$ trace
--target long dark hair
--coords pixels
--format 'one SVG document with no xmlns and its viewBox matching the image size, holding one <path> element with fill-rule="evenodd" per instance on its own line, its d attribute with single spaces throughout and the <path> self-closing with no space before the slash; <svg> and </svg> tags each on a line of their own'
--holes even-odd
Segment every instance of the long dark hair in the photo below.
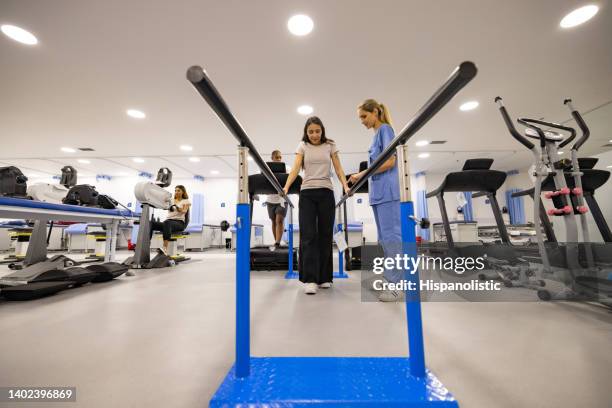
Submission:
<svg viewBox="0 0 612 408">
<path fill-rule="evenodd" d="M 304 127 L 302 141 L 305 143 L 310 143 L 310 141 L 308 137 L 307 132 L 308 127 L 312 124 L 315 124 L 320 126 L 322 131 L 321 134 L 321 144 L 323 144 L 327 142 L 332 142 L 333 144 L 333 140 L 329 139 L 326 138 L 325 132 L 325 128 L 321 120 L 321 119 L 316 116 L 312 116 L 307 119 Z"/>
<path fill-rule="evenodd" d="M 178 185 L 174 188 L 177 188 L 181 190 L 182 191 L 182 195 L 181 200 L 186 199 L 190 198 L 189 197 L 187 193 L 186 188 L 182 185 Z"/>
</svg>

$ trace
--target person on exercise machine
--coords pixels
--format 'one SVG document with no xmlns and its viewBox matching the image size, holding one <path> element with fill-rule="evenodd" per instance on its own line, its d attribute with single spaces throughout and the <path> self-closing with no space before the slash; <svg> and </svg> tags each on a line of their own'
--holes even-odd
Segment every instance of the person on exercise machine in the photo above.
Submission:
<svg viewBox="0 0 612 408">
<path fill-rule="evenodd" d="M 172 233 L 182 231 L 186 228 L 186 216 L 191 205 L 188 194 L 185 187 L 182 185 L 177 185 L 175 188 L 175 193 L 170 206 L 168 209 L 168 213 L 165 221 L 162 222 L 156 221 L 151 222 L 151 230 L 150 234 L 152 235 L 153 231 L 161 231 L 163 234 L 163 247 L 158 250 L 167 255 L 168 247 Z"/>
<path fill-rule="evenodd" d="M 284 228 L 284 221 L 287 211 L 284 200 L 281 196 L 277 194 L 268 195 L 266 201 L 266 205 L 269 217 L 272 223 L 272 230 L 275 243 L 270 249 L 272 251 L 280 247 L 281 240 Z M 280 150 L 274 150 L 271 155 L 271 160 L 274 162 L 282 162 L 282 157 Z"/>
</svg>

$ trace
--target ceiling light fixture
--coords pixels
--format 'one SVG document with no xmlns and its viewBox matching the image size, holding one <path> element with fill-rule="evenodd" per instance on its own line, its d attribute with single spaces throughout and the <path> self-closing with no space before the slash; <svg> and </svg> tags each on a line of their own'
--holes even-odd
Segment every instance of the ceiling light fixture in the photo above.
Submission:
<svg viewBox="0 0 612 408">
<path fill-rule="evenodd" d="M 139 110 L 133 109 L 128 109 L 126 112 L 128 116 L 129 116 L 136 119 L 142 119 L 146 118 L 146 114 L 143 112 Z"/>
<path fill-rule="evenodd" d="M 36 45 L 38 42 L 37 38 L 31 33 L 17 26 L 7 24 L 0 26 L 0 30 L 7 36 L 12 39 L 23 44 L 30 45 Z"/>
<path fill-rule="evenodd" d="M 133 158 L 132 160 L 137 163 L 144 163 L 145 161 L 144 159 L 140 158 Z"/>
<path fill-rule="evenodd" d="M 479 102 L 475 101 L 469 101 L 462 104 L 459 109 L 462 111 L 469 111 L 475 109 L 479 106 Z"/>
<path fill-rule="evenodd" d="M 418 156 L 418 158 L 426 158 L 430 157 L 430 153 L 420 153 Z"/>
<path fill-rule="evenodd" d="M 313 109 L 311 106 L 307 105 L 302 105 L 297 108 L 297 112 L 302 115 L 308 115 L 313 113 Z"/>
<path fill-rule="evenodd" d="M 200 162 L 200 158 L 196 157 L 190 157 L 189 160 L 191 162 Z"/>
<path fill-rule="evenodd" d="M 214 175 L 218 175 L 220 172 L 216 170 L 211 170 L 210 173 Z"/>
<path fill-rule="evenodd" d="M 313 21 L 309 16 L 305 15 L 294 15 L 288 20 L 287 27 L 291 33 L 297 36 L 304 36 L 309 34 L 313 29 L 314 25 Z"/>
<path fill-rule="evenodd" d="M 420 140 L 416 142 L 415 145 L 419 147 L 425 146 L 430 144 L 430 142 L 426 140 Z"/>
<path fill-rule="evenodd" d="M 193 147 L 189 145 L 181 145 L 180 148 L 181 150 L 186 151 L 192 151 L 193 149 Z"/>
<path fill-rule="evenodd" d="M 564 154 L 564 151 L 559 151 L 557 152 L 559 156 L 560 155 Z"/>
<path fill-rule="evenodd" d="M 61 147 L 60 151 L 67 153 L 75 153 L 76 151 L 76 149 L 69 147 Z"/>
<path fill-rule="evenodd" d="M 587 5 L 574 10 L 568 14 L 561 20 L 560 25 L 563 28 L 571 28 L 577 26 L 586 22 L 592 18 L 598 13 L 599 7 L 595 5 Z"/>
<path fill-rule="evenodd" d="M 91 161 L 84 159 L 78 159 L 78 161 L 77 159 L 78 163 L 85 164 L 90 164 L 91 162 Z"/>
</svg>

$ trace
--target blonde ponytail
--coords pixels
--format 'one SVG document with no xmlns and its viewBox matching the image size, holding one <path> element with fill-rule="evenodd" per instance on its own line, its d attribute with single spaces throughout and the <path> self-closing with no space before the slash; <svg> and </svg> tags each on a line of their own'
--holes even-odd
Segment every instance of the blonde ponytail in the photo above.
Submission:
<svg viewBox="0 0 612 408">
<path fill-rule="evenodd" d="M 376 110 L 378 114 L 378 119 L 384 124 L 392 125 L 391 118 L 388 108 L 384 104 L 380 103 L 373 99 L 367 99 L 360 105 L 359 105 L 358 109 L 363 110 L 367 112 L 373 112 Z"/>
</svg>

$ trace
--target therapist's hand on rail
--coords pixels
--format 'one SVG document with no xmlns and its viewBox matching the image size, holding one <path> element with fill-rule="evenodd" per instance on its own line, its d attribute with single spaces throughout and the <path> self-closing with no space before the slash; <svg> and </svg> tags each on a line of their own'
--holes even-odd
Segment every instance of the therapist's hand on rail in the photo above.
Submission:
<svg viewBox="0 0 612 408">
<path fill-rule="evenodd" d="M 353 185 L 359 181 L 362 177 L 364 172 L 361 172 L 353 174 L 350 176 L 348 181 Z"/>
</svg>

